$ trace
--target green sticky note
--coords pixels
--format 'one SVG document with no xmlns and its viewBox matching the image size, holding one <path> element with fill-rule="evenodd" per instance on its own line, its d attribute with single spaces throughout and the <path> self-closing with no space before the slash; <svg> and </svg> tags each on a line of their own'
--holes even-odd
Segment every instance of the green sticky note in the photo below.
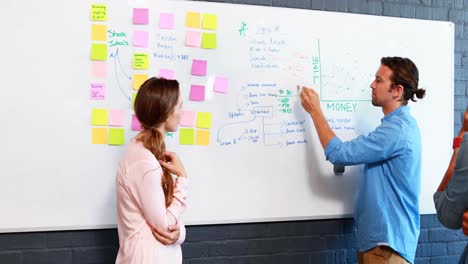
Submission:
<svg viewBox="0 0 468 264">
<path fill-rule="evenodd" d="M 104 126 L 108 125 L 108 113 L 107 109 L 99 109 L 95 108 L 93 109 L 92 110 L 92 119 L 91 124 L 94 125 L 99 125 Z"/>
<path fill-rule="evenodd" d="M 134 109 L 134 105 L 137 93 L 132 93 L 132 102 L 131 100 L 132 104 L 132 105 Z"/>
<path fill-rule="evenodd" d="M 197 127 L 200 128 L 211 128 L 212 124 L 212 114 L 209 112 L 198 112 L 197 115 Z"/>
<path fill-rule="evenodd" d="M 107 60 L 107 45 L 105 44 L 92 44 L 91 51 L 91 60 Z"/>
<path fill-rule="evenodd" d="M 195 141 L 195 130 L 193 129 L 186 128 L 182 128 L 179 130 L 180 144 L 183 145 L 193 145 Z"/>
<path fill-rule="evenodd" d="M 133 68 L 137 70 L 147 70 L 149 67 L 149 58 L 148 54 L 144 53 L 136 53 L 134 54 L 133 63 Z"/>
<path fill-rule="evenodd" d="M 100 4 L 94 4 L 92 5 L 91 6 L 91 20 L 94 21 L 106 21 L 107 19 L 107 9 L 106 5 Z"/>
<path fill-rule="evenodd" d="M 216 47 L 216 34 L 214 33 L 203 33 L 202 38 L 202 48 L 207 49 L 215 49 Z"/>
<path fill-rule="evenodd" d="M 109 131 L 109 145 L 123 145 L 125 140 L 124 141 L 125 136 L 124 138 L 125 133 L 124 128 L 110 128 Z"/>
<path fill-rule="evenodd" d="M 206 29 L 216 30 L 217 28 L 217 16 L 213 14 L 204 14 L 203 17 L 203 28 Z"/>
</svg>

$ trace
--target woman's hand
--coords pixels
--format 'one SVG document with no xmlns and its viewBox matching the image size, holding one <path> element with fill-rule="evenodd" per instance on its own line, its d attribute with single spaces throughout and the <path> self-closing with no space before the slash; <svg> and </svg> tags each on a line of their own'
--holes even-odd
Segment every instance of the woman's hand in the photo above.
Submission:
<svg viewBox="0 0 468 264">
<path fill-rule="evenodd" d="M 166 158 L 166 161 L 159 160 L 160 164 L 165 168 L 169 170 L 170 172 L 178 177 L 187 177 L 185 169 L 182 162 L 176 153 L 172 152 L 165 152 L 164 154 Z"/>
<path fill-rule="evenodd" d="M 180 227 L 177 225 L 173 225 L 168 227 L 168 231 L 164 231 L 156 228 L 152 228 L 152 232 L 154 237 L 160 242 L 165 245 L 171 245 L 177 242 L 180 236 Z"/>
</svg>

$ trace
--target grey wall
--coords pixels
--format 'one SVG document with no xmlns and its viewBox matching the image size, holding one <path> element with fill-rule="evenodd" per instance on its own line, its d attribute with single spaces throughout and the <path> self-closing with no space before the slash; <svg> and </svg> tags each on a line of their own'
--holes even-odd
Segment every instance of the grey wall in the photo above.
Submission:
<svg viewBox="0 0 468 264">
<path fill-rule="evenodd" d="M 225 264 L 250 263 L 256 264 L 267 263 L 355 263 L 356 259 L 354 248 L 355 240 L 352 230 L 354 225 L 351 219 L 246 224 L 202 226 L 187 227 L 187 239 L 183 246 L 185 264 L 206 264 L 221 263 Z M 468 104 L 468 0 L 326 0 L 315 1 L 307 0 L 238 0 L 236 1 L 215 1 L 231 3 L 286 7 L 388 16 L 434 20 L 453 21 L 456 27 L 455 82 L 455 132 L 460 128 L 462 112 Z M 113 263 L 118 249 L 118 238 L 116 229 L 100 230 L 0 234 L 0 264 L 9 263 Z M 468 239 L 459 231 L 450 231 L 440 225 L 434 215 L 421 216 L 421 233 L 418 246 L 416 263 L 456 263 Z"/>
</svg>

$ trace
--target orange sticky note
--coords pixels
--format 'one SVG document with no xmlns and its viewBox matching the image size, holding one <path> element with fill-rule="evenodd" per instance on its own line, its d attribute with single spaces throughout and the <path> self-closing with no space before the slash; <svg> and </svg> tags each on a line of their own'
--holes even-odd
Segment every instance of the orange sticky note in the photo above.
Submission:
<svg viewBox="0 0 468 264">
<path fill-rule="evenodd" d="M 196 145 L 207 146 L 209 145 L 210 141 L 210 131 L 208 130 L 203 130 L 197 129 L 196 132 Z"/>
<path fill-rule="evenodd" d="M 92 128 L 92 144 L 107 144 L 107 128 Z"/>
<path fill-rule="evenodd" d="M 200 14 L 201 13 L 195 12 L 187 12 L 186 17 L 186 27 L 193 28 L 200 28 L 201 21 Z"/>
</svg>

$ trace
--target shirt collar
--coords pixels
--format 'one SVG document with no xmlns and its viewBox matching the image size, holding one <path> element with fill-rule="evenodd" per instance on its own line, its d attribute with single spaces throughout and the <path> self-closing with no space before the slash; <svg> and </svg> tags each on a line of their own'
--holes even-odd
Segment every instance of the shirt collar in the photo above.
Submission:
<svg viewBox="0 0 468 264">
<path fill-rule="evenodd" d="M 387 121 L 389 120 L 394 116 L 398 115 L 402 113 L 408 113 L 409 111 L 409 106 L 405 105 L 403 105 L 394 110 L 393 111 L 382 118 L 381 121 Z"/>
</svg>

